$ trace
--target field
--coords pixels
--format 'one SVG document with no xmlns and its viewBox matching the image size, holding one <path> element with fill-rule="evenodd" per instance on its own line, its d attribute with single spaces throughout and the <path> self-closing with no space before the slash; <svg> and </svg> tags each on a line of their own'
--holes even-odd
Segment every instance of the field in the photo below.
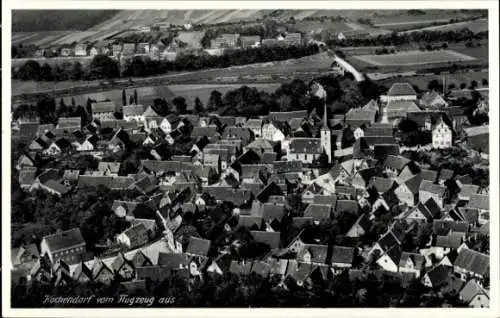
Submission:
<svg viewBox="0 0 500 318">
<path fill-rule="evenodd" d="M 191 72 L 171 73 L 159 76 L 148 78 L 132 78 L 136 83 L 145 83 L 153 81 L 167 81 L 172 84 L 181 83 L 204 83 L 217 82 L 230 83 L 243 81 L 248 82 L 262 81 L 269 82 L 281 82 L 295 78 L 308 77 L 312 74 L 322 74 L 330 72 L 333 59 L 334 58 L 325 53 L 320 53 L 315 55 L 302 58 L 276 62 L 261 63 L 238 66 L 220 69 L 209 69 Z M 76 87 L 85 87 L 98 89 L 99 85 L 99 81 L 79 81 L 75 82 L 71 81 L 59 82 L 40 82 L 12 80 L 12 95 L 17 96 L 23 94 L 31 94 L 39 92 L 49 92 L 60 89 L 70 89 Z M 118 83 L 127 82 L 128 79 L 115 80 Z M 19 64 L 23 64 L 17 60 Z"/>
<path fill-rule="evenodd" d="M 370 18 L 375 26 L 391 29 L 403 25 L 410 26 L 413 24 L 421 24 L 437 22 L 445 22 L 451 19 L 471 18 L 479 14 L 476 12 L 457 10 L 423 10 L 423 14 L 412 15 L 405 10 L 396 11 L 391 10 L 389 11 L 377 12 Z"/>
<path fill-rule="evenodd" d="M 488 19 L 478 19 L 478 20 L 459 22 L 455 23 L 436 26 L 432 26 L 406 31 L 400 33 L 408 33 L 424 31 L 440 31 L 444 32 L 449 31 L 454 31 L 466 28 L 475 33 L 486 31 L 488 31 Z"/>
<path fill-rule="evenodd" d="M 450 43 L 449 48 L 455 51 L 475 58 L 483 61 L 488 62 L 488 58 L 489 54 L 488 49 L 488 42 L 486 41 L 482 41 L 484 42 L 480 42 L 481 46 L 471 47 L 466 47 L 463 43 L 461 44 L 451 44 Z"/>
<path fill-rule="evenodd" d="M 186 84 L 138 87 L 137 90 L 139 103 L 147 105 L 152 104 L 155 98 L 162 97 L 170 101 L 176 96 L 181 96 L 185 98 L 188 105 L 194 105 L 194 99 L 198 96 L 205 106 L 208 101 L 210 94 L 213 90 L 219 90 L 223 95 L 229 91 L 236 89 L 244 85 L 268 92 L 272 93 L 281 85 L 278 83 L 271 84 Z M 70 106 L 72 97 L 74 98 L 77 105 L 85 105 L 88 98 L 100 101 L 108 99 L 116 103 L 121 105 L 122 101 L 122 89 L 107 91 L 64 97 L 65 103 Z M 133 95 L 134 89 L 126 89 L 127 96 Z"/>
<path fill-rule="evenodd" d="M 413 51 L 399 52 L 394 54 L 376 55 L 362 55 L 354 56 L 354 58 L 371 65 L 380 66 L 415 65 L 419 65 L 452 62 L 472 61 L 476 58 L 450 50 L 440 50 L 438 51 Z"/>
<path fill-rule="evenodd" d="M 12 44 L 16 45 L 21 44 L 25 45 L 30 44 L 41 46 L 46 45 L 52 43 L 58 39 L 71 34 L 75 31 L 41 31 L 39 32 L 16 32 L 12 33 Z"/>
</svg>

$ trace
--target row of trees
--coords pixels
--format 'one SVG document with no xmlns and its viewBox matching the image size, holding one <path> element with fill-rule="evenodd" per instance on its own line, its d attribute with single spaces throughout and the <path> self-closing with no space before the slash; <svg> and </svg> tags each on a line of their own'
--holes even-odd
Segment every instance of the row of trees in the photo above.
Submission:
<svg viewBox="0 0 500 318">
<path fill-rule="evenodd" d="M 329 46 L 340 46 L 344 47 L 355 46 L 398 46 L 413 43 L 425 43 L 438 42 L 455 43 L 464 41 L 483 40 L 488 38 L 488 31 L 475 33 L 467 28 L 458 30 L 442 31 L 424 31 L 399 34 L 396 31 L 388 35 L 380 35 L 376 37 L 360 38 L 349 38 L 344 40 L 340 40 L 333 38 L 326 41 Z"/>
</svg>

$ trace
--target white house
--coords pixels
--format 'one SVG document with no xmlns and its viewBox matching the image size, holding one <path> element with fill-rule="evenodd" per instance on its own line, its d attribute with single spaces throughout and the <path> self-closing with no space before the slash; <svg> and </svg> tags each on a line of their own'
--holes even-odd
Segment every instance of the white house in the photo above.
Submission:
<svg viewBox="0 0 500 318">
<path fill-rule="evenodd" d="M 452 145 L 452 132 L 449 126 L 443 121 L 442 117 L 441 117 L 437 124 L 434 127 L 432 131 L 432 142 L 433 148 L 442 149 L 446 148 L 450 148 Z"/>
</svg>

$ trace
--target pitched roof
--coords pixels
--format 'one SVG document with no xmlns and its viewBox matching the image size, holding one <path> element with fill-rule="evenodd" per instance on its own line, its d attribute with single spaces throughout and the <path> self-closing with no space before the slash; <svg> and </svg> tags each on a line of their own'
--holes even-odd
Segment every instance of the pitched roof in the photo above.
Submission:
<svg viewBox="0 0 500 318">
<path fill-rule="evenodd" d="M 444 196 L 446 189 L 446 187 L 438 184 L 433 183 L 430 181 L 426 180 L 422 180 L 421 184 L 420 185 L 419 191 L 424 191 L 432 193 L 442 197 L 443 196 Z"/>
<path fill-rule="evenodd" d="M 443 236 L 447 235 L 451 232 L 460 233 L 463 235 L 468 231 L 468 226 L 469 226 L 467 222 L 460 221 L 454 222 L 456 221 L 438 220 L 434 220 L 433 223 L 433 233 L 437 235 Z"/>
<path fill-rule="evenodd" d="M 300 263 L 305 261 L 304 257 L 307 251 L 308 252 L 309 252 L 311 256 L 311 262 L 316 263 L 320 263 L 324 264 L 327 263 L 328 250 L 328 246 L 326 245 L 314 244 L 304 244 L 303 248 L 298 252 L 297 259 Z"/>
<path fill-rule="evenodd" d="M 211 241 L 195 237 L 190 237 L 188 245 L 186 252 L 188 254 L 207 256 L 209 249 L 210 249 Z"/>
<path fill-rule="evenodd" d="M 79 228 L 74 228 L 69 230 L 56 233 L 45 236 L 42 238 L 46 241 L 47 245 L 52 253 L 59 251 L 68 249 L 86 244 L 82 236 Z"/>
<path fill-rule="evenodd" d="M 161 252 L 159 253 L 158 254 L 158 265 L 161 266 L 171 269 L 180 268 L 186 265 L 187 265 L 188 260 L 188 256 L 186 254 L 172 253 L 167 253 Z"/>
<path fill-rule="evenodd" d="M 323 153 L 323 147 L 321 147 L 321 139 L 317 138 L 292 138 L 290 142 L 289 151 L 293 153 L 319 154 Z"/>
<path fill-rule="evenodd" d="M 476 194 L 472 194 L 470 197 L 469 204 L 468 202 L 467 207 L 472 208 L 483 210 L 489 210 L 489 195 Z"/>
<path fill-rule="evenodd" d="M 490 262 L 489 255 L 485 254 L 466 248 L 460 249 L 460 251 L 453 265 L 471 272 L 481 275 L 487 275 L 489 272 Z"/>
<path fill-rule="evenodd" d="M 250 231 L 250 232 L 255 240 L 255 241 L 269 245 L 271 249 L 279 248 L 280 244 L 280 232 L 276 232 L 256 231 Z"/>
<path fill-rule="evenodd" d="M 332 264 L 337 263 L 348 264 L 352 264 L 354 257 L 354 248 L 350 247 L 337 246 L 333 246 L 332 257 L 331 262 Z"/>
<path fill-rule="evenodd" d="M 330 217 L 332 207 L 328 204 L 310 204 L 306 209 L 304 212 L 304 217 L 312 217 L 314 221 L 315 220 L 320 220 L 329 219 Z"/>
<path fill-rule="evenodd" d="M 147 234 L 148 230 L 146 227 L 143 223 L 139 223 L 133 225 L 124 231 L 122 234 L 126 235 L 129 238 L 131 247 L 132 246 L 136 246 L 141 245 L 147 242 L 148 238 Z"/>
<path fill-rule="evenodd" d="M 415 268 L 419 269 L 423 269 L 423 268 L 425 264 L 425 260 L 424 256 L 417 253 L 403 252 L 402 252 L 399 264 L 398 263 L 399 267 L 401 267 L 405 266 L 407 261 L 409 260 L 413 263 Z"/>
<path fill-rule="evenodd" d="M 373 177 L 370 183 L 370 185 L 374 187 L 379 193 L 384 193 L 392 189 L 394 185 L 394 180 L 388 178 L 384 178 L 375 176 L 376 177 Z"/>
<path fill-rule="evenodd" d="M 124 117 L 133 116 L 140 116 L 144 113 L 145 107 L 145 105 L 137 104 L 133 104 L 131 105 L 126 105 L 122 107 L 122 112 Z"/>
<path fill-rule="evenodd" d="M 489 299 L 489 296 L 482 286 L 480 285 L 476 279 L 470 279 L 463 287 L 459 294 L 459 297 L 466 303 L 468 303 L 473 300 L 474 297 L 479 294 L 487 296 Z"/>
<path fill-rule="evenodd" d="M 452 272 L 450 267 L 442 265 L 439 265 L 428 272 L 427 274 L 431 282 L 433 287 L 439 287 L 448 282 Z"/>
<path fill-rule="evenodd" d="M 387 94 L 389 96 L 397 96 L 412 95 L 416 95 L 416 93 L 412 86 L 408 83 L 404 82 L 406 83 L 394 83 L 390 88 Z"/>
<path fill-rule="evenodd" d="M 68 187 L 57 181 L 53 180 L 48 180 L 47 182 L 43 183 L 44 186 L 62 195 L 63 195 L 69 192 L 71 190 Z"/>
<path fill-rule="evenodd" d="M 432 182 L 432 183 L 436 181 L 437 175 L 437 171 L 424 169 L 421 169 L 420 175 L 421 175 L 422 180 L 426 180 Z"/>
<path fill-rule="evenodd" d="M 388 155 L 383 165 L 386 169 L 387 168 L 393 169 L 399 171 L 401 170 L 412 161 L 402 156 L 400 156 Z"/>
<path fill-rule="evenodd" d="M 284 216 L 285 212 L 285 205 L 283 204 L 271 203 L 265 203 L 263 206 L 263 217 L 265 221 L 271 222 L 274 220 L 281 221 Z"/>
<path fill-rule="evenodd" d="M 91 103 L 91 109 L 93 114 L 108 112 L 114 112 L 116 107 L 114 102 L 110 101 L 111 102 L 97 102 Z"/>
</svg>

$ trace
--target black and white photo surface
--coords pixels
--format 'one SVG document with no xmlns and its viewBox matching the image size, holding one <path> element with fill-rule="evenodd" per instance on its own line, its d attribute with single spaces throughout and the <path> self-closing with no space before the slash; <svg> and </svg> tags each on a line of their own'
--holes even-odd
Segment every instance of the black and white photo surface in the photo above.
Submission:
<svg viewBox="0 0 500 318">
<path fill-rule="evenodd" d="M 11 192 L 3 218 L 8 260 L 2 262 L 12 310 L 19 309 L 66 309 L 83 314 L 89 308 L 290 308 L 475 308 L 480 316 L 497 309 L 498 279 L 498 233 L 498 160 L 498 91 L 489 93 L 490 83 L 498 89 L 498 50 L 490 28 L 493 11 L 483 2 L 472 8 L 355 8 L 286 8 L 219 9 L 211 8 L 172 9 L 165 5 L 139 10 L 118 5 L 104 8 L 14 8 L 8 12 L 10 56 L 4 64 L 4 81 L 10 82 L 3 107 L 10 148 L 2 157 L 11 164 L 2 186 Z"/>
</svg>

